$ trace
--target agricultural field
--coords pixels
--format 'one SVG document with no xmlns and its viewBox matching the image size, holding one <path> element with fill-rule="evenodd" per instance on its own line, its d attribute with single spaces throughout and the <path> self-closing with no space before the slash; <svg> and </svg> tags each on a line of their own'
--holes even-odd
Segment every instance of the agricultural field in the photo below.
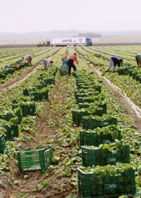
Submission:
<svg viewBox="0 0 141 198">
<path fill-rule="evenodd" d="M 8 80 L 14 79 L 18 76 L 24 73 L 26 74 L 40 63 L 42 59 L 53 54 L 56 50 L 60 50 L 59 49 L 49 48 L 21 48 L 17 49 L 17 48 L 15 49 L 9 49 L 8 51 L 5 49 L 0 49 L 0 84 L 5 84 L 3 83 L 10 81 Z M 25 65 L 21 63 L 17 64 L 16 63 L 17 60 L 19 60 L 24 56 L 28 55 L 29 54 L 33 56 L 32 67 L 30 65 L 30 69 L 29 71 L 29 66 L 25 64 Z"/>
<path fill-rule="evenodd" d="M 104 47 L 81 47 L 71 48 L 61 47 L 36 48 L 0 49 L 0 198 L 89 198 L 106 198 L 110 197 L 123 198 L 141 198 L 141 155 L 140 151 L 141 137 L 141 69 L 138 69 L 135 61 L 135 55 L 141 50 L 141 46 L 106 46 Z M 72 72 L 71 77 L 60 71 L 61 61 L 61 54 L 68 52 L 69 55 L 75 52 L 77 53 L 79 64 L 76 72 Z M 115 73 L 109 72 L 105 72 L 109 64 L 109 60 L 110 56 L 117 56 L 124 59 L 123 65 Z M 19 65 L 14 65 L 16 60 L 27 54 L 31 54 L 33 58 L 32 66 L 28 66 L 15 70 Z M 55 62 L 44 71 L 41 63 L 43 58 L 49 58 Z M 11 63 L 12 67 L 5 69 L 5 65 L 10 65 Z M 13 70 L 14 72 L 3 73 L 3 72 Z"/>
</svg>

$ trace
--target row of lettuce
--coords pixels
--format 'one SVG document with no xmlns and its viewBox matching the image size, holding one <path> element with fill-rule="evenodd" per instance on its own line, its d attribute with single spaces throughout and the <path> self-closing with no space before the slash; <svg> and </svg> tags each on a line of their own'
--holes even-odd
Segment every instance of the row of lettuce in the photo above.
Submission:
<svg viewBox="0 0 141 198">
<path fill-rule="evenodd" d="M 135 66 L 137 66 L 136 59 L 135 61 L 135 56 L 140 52 L 141 48 L 141 46 L 109 46 L 111 47 L 107 46 L 103 46 L 101 47 L 91 47 L 88 49 L 92 49 L 90 50 L 100 53 L 98 54 L 102 54 L 103 53 L 106 57 L 111 56 L 116 56 L 123 59 L 125 64 Z"/>
<path fill-rule="evenodd" d="M 0 69 L 4 68 L 4 66 L 11 64 L 15 62 L 19 59 L 20 59 L 24 56 L 25 56 L 29 54 L 33 56 L 37 56 L 47 51 L 50 48 L 8 48 L 4 49 L 0 49 Z"/>
<path fill-rule="evenodd" d="M 139 153 L 140 141 L 139 133 L 136 133 L 134 128 L 131 124 L 130 118 L 124 114 L 120 106 L 116 102 L 110 91 L 94 73 L 90 71 L 81 58 L 82 65 L 84 64 L 83 70 L 78 71 L 74 75 L 76 79 L 76 85 L 75 96 L 76 104 L 75 108 L 72 112 L 72 120 L 75 125 L 83 127 L 79 132 L 79 137 L 81 149 L 82 166 L 78 167 L 78 190 L 80 197 L 115 197 L 123 195 L 126 197 L 127 195 L 131 195 L 135 197 L 140 197 L 140 189 L 141 187 L 139 183 L 140 167 Z"/>
<path fill-rule="evenodd" d="M 14 61 L 10 64 L 4 66 L 4 69 L 1 69 L 0 74 L 0 83 L 4 83 L 8 81 L 12 78 L 14 78 L 22 73 L 24 72 L 22 71 L 29 70 L 29 68 L 27 63 L 22 63 L 22 62 L 17 64 L 17 62 L 16 64 L 17 58 L 16 60 L 12 60 Z M 43 51 L 39 53 L 39 52 L 34 55 L 33 58 L 32 63 L 34 65 L 29 67 L 31 68 L 35 66 L 40 63 L 42 59 L 46 57 L 51 56 L 59 50 L 60 49 L 50 48 L 48 49 Z M 31 51 L 32 53 L 32 50 Z M 21 60 L 21 57 L 20 58 Z"/>
<path fill-rule="evenodd" d="M 135 63 L 135 55 L 132 59 L 129 54 L 129 59 L 127 58 L 128 56 L 118 52 L 114 53 L 114 51 L 110 51 L 109 54 L 106 49 L 106 53 L 104 50 L 98 51 L 93 48 L 88 48 L 89 52 L 93 52 L 96 57 L 101 58 L 109 63 L 109 57 L 114 56 L 119 57 L 123 59 L 123 63 L 121 67 L 117 69 L 118 76 L 119 75 L 128 75 L 130 76 L 135 80 L 140 83 L 141 83 L 141 69 L 137 68 L 137 63 Z M 134 61 L 132 60 L 133 58 L 134 60 Z"/>
<path fill-rule="evenodd" d="M 118 75 L 118 73 L 117 72 L 113 74 L 114 73 L 109 72 L 105 72 L 109 65 L 109 61 L 107 57 L 105 61 L 105 59 L 101 57 L 97 57 L 97 55 L 96 55 L 87 48 L 77 48 L 78 53 L 82 55 L 85 59 L 86 60 L 90 63 L 94 65 L 95 67 L 101 71 L 103 75 L 104 75 L 112 82 L 122 89 L 127 95 L 136 105 L 141 106 L 140 101 L 140 92 L 141 86 L 140 82 L 139 82 L 135 80 L 131 77 L 128 75 Z"/>
</svg>

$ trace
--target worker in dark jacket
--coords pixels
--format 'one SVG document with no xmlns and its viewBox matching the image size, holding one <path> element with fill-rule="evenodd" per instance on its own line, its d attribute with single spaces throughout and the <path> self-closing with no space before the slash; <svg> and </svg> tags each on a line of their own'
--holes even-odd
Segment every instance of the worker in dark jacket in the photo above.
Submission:
<svg viewBox="0 0 141 198">
<path fill-rule="evenodd" d="M 141 67 L 141 54 L 137 54 L 135 57 L 138 67 Z"/>
<path fill-rule="evenodd" d="M 72 74 L 71 73 L 71 66 L 75 72 L 77 69 L 74 63 L 75 60 L 78 65 L 78 62 L 77 57 L 75 52 L 74 54 L 70 56 L 67 62 L 68 68 L 68 75 Z"/>
<path fill-rule="evenodd" d="M 120 67 L 120 65 L 123 61 L 123 60 L 117 57 L 111 57 L 110 59 L 110 63 L 108 69 L 106 70 L 107 72 L 110 71 L 111 66 L 113 70 L 114 73 L 115 71 L 116 66 Z"/>
</svg>

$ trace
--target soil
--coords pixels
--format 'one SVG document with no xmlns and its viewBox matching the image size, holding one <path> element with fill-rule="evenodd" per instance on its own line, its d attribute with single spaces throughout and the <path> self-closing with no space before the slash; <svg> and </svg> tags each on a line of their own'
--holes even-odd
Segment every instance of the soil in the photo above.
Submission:
<svg viewBox="0 0 141 198">
<path fill-rule="evenodd" d="M 63 198 L 70 194 L 74 189 L 76 192 L 76 185 L 70 184 L 72 174 L 77 171 L 71 170 L 71 175 L 66 175 L 61 172 L 55 175 L 54 170 L 60 169 L 63 166 L 58 164 L 53 165 L 53 169 L 47 171 L 43 173 L 41 171 L 23 172 L 19 171 L 19 170 L 13 159 L 10 166 L 13 168 L 13 173 L 11 174 L 6 173 L 1 177 L 2 185 L 0 183 L 0 198 L 18 198 L 22 197 L 35 198 Z M 23 148 L 29 147 L 33 147 L 38 145 L 47 146 L 46 140 L 55 140 L 51 144 L 55 149 L 57 146 L 61 147 L 61 143 L 57 141 L 61 137 L 58 131 L 64 127 L 64 124 L 68 124 L 66 119 L 67 113 L 65 106 L 67 103 L 68 98 L 73 98 L 74 93 L 69 89 L 70 84 L 69 83 L 71 77 L 65 77 L 59 78 L 51 92 L 51 96 L 50 101 L 46 103 L 44 109 L 39 116 L 38 120 L 36 124 L 36 134 L 32 134 L 32 141 L 28 142 L 20 142 Z M 64 147 L 64 148 L 60 153 L 57 149 L 54 153 L 54 155 L 60 158 L 59 162 L 63 162 L 63 161 L 69 154 L 72 149 L 76 146 L 76 142 L 73 142 Z M 50 185 L 46 188 L 42 188 L 44 181 L 48 181 Z M 16 184 L 12 186 L 12 178 L 16 179 Z M 35 187 L 39 186 L 38 191 Z M 53 126 L 50 125 L 53 123 Z M 69 111 L 71 112 L 71 108 Z M 58 119 L 61 118 L 61 120 Z M 64 167 L 67 168 L 67 166 Z"/>
</svg>

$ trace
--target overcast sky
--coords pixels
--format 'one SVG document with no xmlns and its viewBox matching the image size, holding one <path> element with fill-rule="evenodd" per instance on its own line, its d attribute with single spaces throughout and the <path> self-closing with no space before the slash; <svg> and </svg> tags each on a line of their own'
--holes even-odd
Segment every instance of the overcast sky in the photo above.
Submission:
<svg viewBox="0 0 141 198">
<path fill-rule="evenodd" d="M 0 32 L 9 32 L 18 33 L 43 31 L 62 30 L 69 30 L 71 29 L 87 31 L 106 30 L 141 30 L 141 0 L 0 0 Z"/>
</svg>

